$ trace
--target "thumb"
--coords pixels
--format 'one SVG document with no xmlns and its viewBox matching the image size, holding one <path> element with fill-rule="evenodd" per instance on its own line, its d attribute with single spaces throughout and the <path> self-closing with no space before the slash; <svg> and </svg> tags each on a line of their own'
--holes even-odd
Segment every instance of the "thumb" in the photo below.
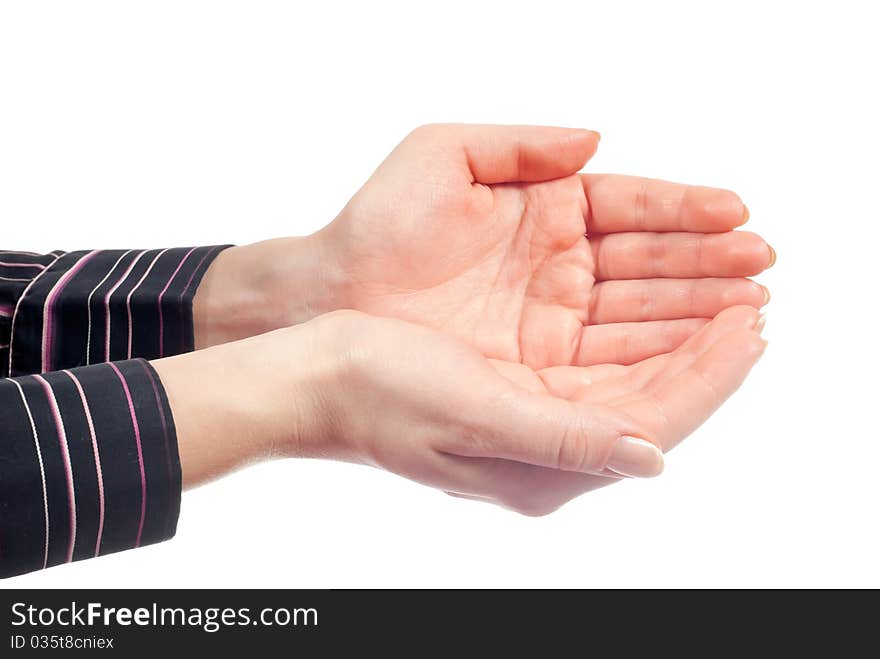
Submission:
<svg viewBox="0 0 880 659">
<path fill-rule="evenodd" d="M 485 184 L 512 182 L 536 182 L 569 176 L 579 171 L 598 149 L 599 133 L 590 130 L 558 127 L 444 124 L 424 126 L 413 133 L 413 139 L 434 142 L 435 146 L 456 151 L 469 171 L 472 181 Z"/>
<path fill-rule="evenodd" d="M 651 477 L 661 474 L 664 464 L 663 455 L 657 443 L 629 416 L 604 406 L 578 403 L 541 394 L 524 391 L 482 407 L 482 426 L 475 456 L 507 459 L 560 470 L 612 476 Z"/>
</svg>

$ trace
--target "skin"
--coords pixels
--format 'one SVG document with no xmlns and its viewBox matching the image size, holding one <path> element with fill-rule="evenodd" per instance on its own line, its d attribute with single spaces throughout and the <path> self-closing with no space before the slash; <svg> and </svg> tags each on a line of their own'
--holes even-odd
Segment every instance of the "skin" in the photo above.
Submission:
<svg viewBox="0 0 880 659">
<path fill-rule="evenodd" d="M 472 344 L 486 356 L 539 368 L 556 365 L 629 364 L 673 350 L 720 311 L 737 304 L 761 307 L 770 299 L 765 288 L 747 279 L 773 264 L 775 253 L 757 234 L 732 230 L 745 222 L 749 214 L 739 197 L 730 191 L 625 176 L 577 174 L 598 147 L 599 134 L 590 131 L 558 128 L 440 125 L 417 128 L 392 153 L 331 224 L 308 238 L 275 240 L 225 251 L 207 274 L 196 300 L 197 339 L 203 347 L 304 321 L 331 310 L 345 308 L 402 319 L 439 329 Z"/>
<path fill-rule="evenodd" d="M 458 496 L 497 504 L 528 514 L 546 514 L 576 496 L 628 476 L 654 476 L 662 470 L 663 455 L 707 419 L 741 383 L 764 349 L 759 310 L 770 298 L 766 289 L 748 278 L 773 265 L 775 253 L 757 234 L 734 230 L 748 220 L 748 209 L 733 192 L 626 176 L 578 173 L 599 146 L 597 132 L 563 128 L 440 125 L 418 128 L 398 146 L 331 224 L 309 237 L 274 240 L 224 251 L 211 266 L 198 291 L 194 311 L 197 347 L 208 349 L 156 363 L 174 409 L 186 485 L 195 485 L 255 460 L 273 457 L 323 457 L 375 465 Z"/>
<path fill-rule="evenodd" d="M 333 312 L 303 324 L 248 339 L 155 362 L 175 415 L 185 486 L 191 487 L 258 460 L 281 457 L 316 457 L 357 462 L 382 468 L 457 496 L 498 504 L 528 515 L 545 515 L 573 498 L 621 478 L 606 468 L 615 443 L 624 435 L 642 437 L 667 451 L 705 420 L 739 386 L 766 346 L 755 328 L 760 314 L 753 308 L 739 306 L 724 311 L 673 352 L 629 366 L 551 367 L 536 371 L 522 364 L 488 359 L 475 348 L 444 333 L 418 325 L 347 311 Z"/>
</svg>

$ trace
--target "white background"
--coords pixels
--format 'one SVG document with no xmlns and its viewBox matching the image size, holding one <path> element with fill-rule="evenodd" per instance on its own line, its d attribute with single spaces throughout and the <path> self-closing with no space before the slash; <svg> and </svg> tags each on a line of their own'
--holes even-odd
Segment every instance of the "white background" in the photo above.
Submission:
<svg viewBox="0 0 880 659">
<path fill-rule="evenodd" d="M 178 537 L 169 543 L 5 581 L 3 587 L 102 586 L 360 587 L 365 586 L 880 586 L 880 433 L 878 429 L 878 283 L 880 199 L 877 23 L 867 3 L 475 2 L 400 3 L 268 2 L 0 2 L 0 223 L 3 247 L 34 250 L 234 243 L 313 231 L 329 221 L 399 139 L 418 124 L 435 121 L 560 124 L 598 129 L 604 135 L 599 153 L 588 168 L 733 188 L 751 209 L 750 229 L 762 233 L 779 252 L 778 265 L 760 279 L 773 290 L 766 332 L 770 348 L 741 391 L 668 459 L 667 472 L 655 481 L 629 482 L 588 495 L 546 518 L 533 519 L 445 495 L 368 468 L 329 463 L 289 461 L 255 467 L 185 495 Z"/>
</svg>

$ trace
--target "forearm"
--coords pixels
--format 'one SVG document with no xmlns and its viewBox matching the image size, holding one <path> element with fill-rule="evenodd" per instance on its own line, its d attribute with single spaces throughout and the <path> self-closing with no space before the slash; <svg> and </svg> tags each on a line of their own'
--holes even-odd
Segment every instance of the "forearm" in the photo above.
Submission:
<svg viewBox="0 0 880 659">
<path fill-rule="evenodd" d="M 328 248 L 324 231 L 304 237 L 276 239 L 229 249 L 220 254 L 206 273 L 195 296 L 193 307 L 195 348 L 203 348 L 258 335 L 273 330 L 305 322 L 329 311 L 347 307 L 345 281 L 332 249 Z"/>
<path fill-rule="evenodd" d="M 335 376 L 334 359 L 313 354 L 314 333 L 308 324 L 221 346 L 150 362 L 141 359 L 108 363 L 0 381 L 0 509 L 0 578 L 170 539 L 175 533 L 182 486 L 191 487 L 263 458 L 293 456 L 346 458 L 335 450 L 321 413 L 322 381 Z"/>
<path fill-rule="evenodd" d="M 193 487 L 255 462 L 276 457 L 346 457 L 334 449 L 322 423 L 321 402 L 314 392 L 321 390 L 320 382 L 332 376 L 333 366 L 310 349 L 312 329 L 306 324 L 161 360 L 152 363 L 166 391 L 175 421 L 184 488 Z"/>
</svg>

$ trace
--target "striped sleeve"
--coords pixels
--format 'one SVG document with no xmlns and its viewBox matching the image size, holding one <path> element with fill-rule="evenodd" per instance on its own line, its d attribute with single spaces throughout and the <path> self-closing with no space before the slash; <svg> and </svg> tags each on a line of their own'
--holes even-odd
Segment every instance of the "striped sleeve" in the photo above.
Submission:
<svg viewBox="0 0 880 659">
<path fill-rule="evenodd" d="M 159 378 L 147 362 L 139 359 L 0 380 L 0 578 L 162 541 L 174 536 L 180 507 L 181 475 L 173 418 Z"/>
<path fill-rule="evenodd" d="M 192 300 L 202 277 L 223 246 L 153 250 L 105 250 L 53 253 L 46 255 L 18 252 L 0 252 L 0 376 L 14 376 L 135 358 L 153 359 L 193 350 Z"/>
<path fill-rule="evenodd" d="M 42 273 L 58 258 L 58 253 L 53 253 L 42 255 L 30 252 L 18 252 L 0 251 L 0 378 L 8 373 L 9 353 L 12 320 L 17 302 L 28 285 Z"/>
</svg>

